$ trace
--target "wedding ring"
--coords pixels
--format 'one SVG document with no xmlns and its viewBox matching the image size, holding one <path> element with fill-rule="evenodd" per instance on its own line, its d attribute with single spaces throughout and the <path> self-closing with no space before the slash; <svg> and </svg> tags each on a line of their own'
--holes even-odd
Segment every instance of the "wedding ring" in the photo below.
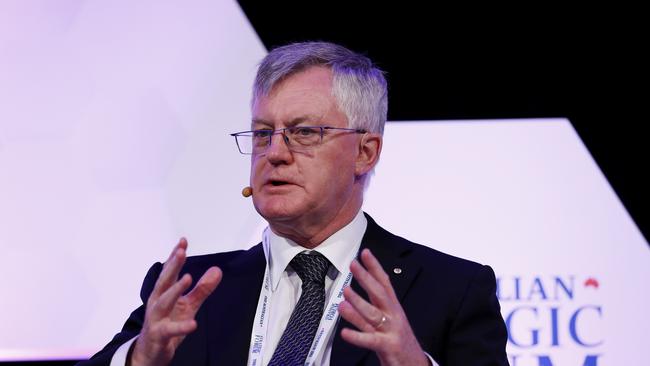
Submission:
<svg viewBox="0 0 650 366">
<path fill-rule="evenodd" d="M 378 324 L 373 327 L 376 329 L 380 329 L 384 324 L 387 320 L 387 317 L 384 315 L 382 315 L 382 317 Z"/>
</svg>

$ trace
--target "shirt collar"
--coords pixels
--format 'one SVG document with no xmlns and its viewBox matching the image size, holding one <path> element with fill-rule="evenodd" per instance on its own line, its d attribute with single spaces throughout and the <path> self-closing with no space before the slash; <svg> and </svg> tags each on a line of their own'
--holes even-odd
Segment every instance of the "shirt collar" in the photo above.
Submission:
<svg viewBox="0 0 650 366">
<path fill-rule="evenodd" d="M 314 249 L 324 256 L 329 260 L 339 273 L 347 271 L 352 260 L 356 255 L 367 226 L 367 220 L 360 209 L 352 221 L 329 237 Z M 310 250 L 303 247 L 291 240 L 280 236 L 275 233 L 267 227 L 264 233 L 264 238 L 263 242 L 266 247 L 265 251 L 267 258 L 267 265 L 269 269 L 271 282 L 273 291 L 277 288 L 283 273 L 294 256 L 303 251 L 309 252 Z"/>
</svg>

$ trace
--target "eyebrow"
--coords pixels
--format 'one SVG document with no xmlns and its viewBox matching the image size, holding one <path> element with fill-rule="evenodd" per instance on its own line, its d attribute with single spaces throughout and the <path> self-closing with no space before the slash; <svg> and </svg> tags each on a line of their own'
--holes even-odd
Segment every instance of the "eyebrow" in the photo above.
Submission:
<svg viewBox="0 0 650 366">
<path fill-rule="evenodd" d="M 285 124 L 286 127 L 291 127 L 307 122 L 320 120 L 320 117 L 316 117 L 315 115 L 305 115 L 294 118 Z M 270 121 L 260 118 L 253 118 L 251 122 L 251 126 L 258 125 L 262 125 L 267 126 L 272 128 L 274 127 L 274 123 Z"/>
</svg>

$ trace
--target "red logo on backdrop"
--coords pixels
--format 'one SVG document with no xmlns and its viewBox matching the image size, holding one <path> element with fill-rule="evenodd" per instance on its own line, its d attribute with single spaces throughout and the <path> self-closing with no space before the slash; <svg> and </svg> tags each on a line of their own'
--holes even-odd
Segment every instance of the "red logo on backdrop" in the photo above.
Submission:
<svg viewBox="0 0 650 366">
<path fill-rule="evenodd" d="M 584 282 L 584 287 L 593 287 L 594 289 L 598 289 L 599 285 L 599 283 L 595 278 L 591 277 Z"/>
</svg>

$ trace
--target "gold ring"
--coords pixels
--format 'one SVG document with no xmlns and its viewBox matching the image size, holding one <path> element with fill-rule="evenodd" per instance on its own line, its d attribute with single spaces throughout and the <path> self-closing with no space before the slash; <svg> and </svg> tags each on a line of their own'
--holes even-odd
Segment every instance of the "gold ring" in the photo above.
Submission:
<svg viewBox="0 0 650 366">
<path fill-rule="evenodd" d="M 384 315 L 382 315 L 382 317 L 378 324 L 373 327 L 376 329 L 378 329 L 382 327 L 387 320 L 387 317 Z"/>
</svg>

